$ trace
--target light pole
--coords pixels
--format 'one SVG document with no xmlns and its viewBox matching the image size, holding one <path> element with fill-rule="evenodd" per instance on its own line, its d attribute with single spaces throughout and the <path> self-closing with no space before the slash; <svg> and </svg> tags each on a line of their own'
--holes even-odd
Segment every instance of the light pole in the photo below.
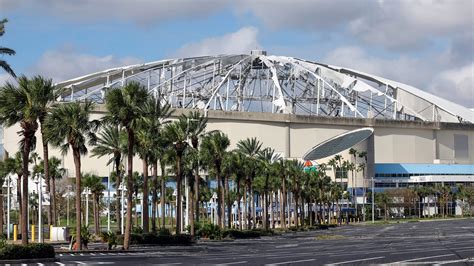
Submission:
<svg viewBox="0 0 474 266">
<path fill-rule="evenodd" d="M 7 177 L 7 186 L 6 184 L 7 190 L 7 238 L 9 241 L 10 237 L 10 207 L 11 209 L 10 196 L 11 180 L 10 173 Z"/>
<path fill-rule="evenodd" d="M 89 195 L 90 191 L 89 187 L 86 187 L 84 190 L 83 194 L 85 194 L 86 208 L 86 221 L 85 225 L 88 226 L 89 224 Z"/>
<path fill-rule="evenodd" d="M 216 192 L 214 192 L 212 198 L 212 203 L 213 219 L 213 223 L 216 224 L 217 224 L 217 212 L 216 207 L 217 209 L 217 203 L 216 201 L 218 197 Z"/>
<path fill-rule="evenodd" d="M 124 234 L 124 193 L 127 189 L 126 190 L 125 184 L 123 181 L 119 187 L 119 190 L 121 190 L 121 234 Z"/>
<path fill-rule="evenodd" d="M 372 223 L 375 223 L 375 218 L 374 220 L 375 215 L 375 211 L 374 213 L 375 208 L 375 204 L 374 199 L 375 199 L 374 194 L 375 196 L 374 185 L 374 178 L 372 175 Z"/>
<path fill-rule="evenodd" d="M 66 186 L 67 190 L 67 195 L 66 193 L 67 201 L 67 226 L 69 226 L 69 200 L 70 194 L 72 187 L 71 185 L 68 185 Z"/>
<path fill-rule="evenodd" d="M 40 174 L 37 174 L 36 177 L 35 181 L 34 181 L 37 186 L 38 198 L 38 242 L 42 243 L 42 219 L 41 215 L 42 211 L 42 192 L 41 188 L 42 186 L 41 182 L 41 178 Z"/>
</svg>

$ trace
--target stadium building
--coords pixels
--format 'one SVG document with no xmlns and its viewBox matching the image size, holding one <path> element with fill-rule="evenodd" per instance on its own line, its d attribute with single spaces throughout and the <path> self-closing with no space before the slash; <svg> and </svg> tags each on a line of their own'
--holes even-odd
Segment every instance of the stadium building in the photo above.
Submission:
<svg viewBox="0 0 474 266">
<path fill-rule="evenodd" d="M 344 159 L 360 163 L 361 158 L 352 159 L 347 149 L 353 147 L 359 151 L 367 151 L 366 170 L 357 173 L 356 178 L 344 180 L 351 187 L 366 188 L 373 176 L 377 188 L 403 187 L 410 183 L 472 184 L 474 177 L 474 111 L 409 85 L 355 70 L 291 57 L 269 55 L 264 51 L 256 50 L 248 54 L 207 56 L 164 60 L 109 69 L 57 83 L 58 87 L 64 88 L 64 94 L 56 101 L 61 102 L 92 100 L 98 104 L 93 117 L 98 119 L 105 113 L 104 96 L 108 90 L 120 87 L 131 81 L 138 81 L 163 102 L 171 104 L 175 111 L 174 116 L 194 110 L 200 110 L 209 117 L 208 130 L 221 130 L 229 136 L 233 149 L 239 140 L 249 137 L 256 137 L 266 146 L 274 148 L 282 157 L 301 159 L 315 150 L 327 156 L 317 158 L 313 163 L 325 163 L 337 153 L 342 155 Z M 108 176 L 110 169 L 106 164 L 109 159 L 85 156 L 82 163 L 83 171 Z M 18 150 L 18 126 L 5 129 L 0 149 L 12 154 Z M 64 159 L 64 166 L 72 177 L 74 169 L 72 155 L 62 156 L 58 150 L 52 150 L 50 154 Z M 349 136 L 340 147 L 329 149 L 322 144 L 333 139 L 342 140 L 341 136 Z M 371 133 L 362 139 L 352 138 L 360 128 L 371 128 Z M 36 150 L 42 155 L 40 139 L 38 132 Z M 327 173 L 334 177 L 333 170 L 330 166 Z M 140 169 L 141 164 L 136 157 L 135 165 Z"/>
</svg>

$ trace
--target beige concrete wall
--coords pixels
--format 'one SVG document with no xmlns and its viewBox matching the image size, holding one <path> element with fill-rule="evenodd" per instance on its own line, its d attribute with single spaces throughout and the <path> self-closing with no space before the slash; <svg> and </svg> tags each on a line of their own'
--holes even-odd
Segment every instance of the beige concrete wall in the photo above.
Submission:
<svg viewBox="0 0 474 266">
<path fill-rule="evenodd" d="M 375 163 L 432 163 L 436 156 L 436 143 L 437 143 L 441 160 L 453 160 L 453 150 L 454 134 L 465 134 L 469 136 L 469 159 L 455 162 L 474 164 L 474 126 L 470 125 L 461 126 L 456 124 L 446 124 L 441 126 L 433 123 L 343 118 L 309 117 L 290 115 L 259 113 L 217 112 L 209 112 L 209 121 L 208 130 L 214 130 L 218 129 L 229 135 L 232 150 L 238 141 L 247 137 L 256 137 L 263 142 L 265 147 L 270 147 L 290 158 L 300 158 L 312 147 L 322 141 L 353 129 L 369 126 L 373 127 L 375 131 Z M 83 172 L 93 172 L 103 176 L 109 175 L 109 168 L 105 165 L 109 158 L 98 158 L 89 156 L 82 156 L 82 166 Z M 19 139 L 17 132 L 21 129 L 17 126 L 5 129 L 3 142 L 6 150 L 12 155 L 17 151 Z M 64 157 L 64 166 L 73 174 L 74 167 L 71 153 Z M 38 131 L 36 152 L 42 157 L 42 150 L 41 137 Z M 139 158 L 134 159 L 134 169 L 141 172 L 142 166 Z M 51 149 L 50 156 L 63 157 L 58 150 Z M 92 115 L 94 119 L 100 118 L 101 113 Z M 346 150 L 343 155 L 346 159 L 350 159 Z M 176 115 L 182 114 L 183 110 L 177 110 Z M 328 158 L 319 162 L 327 162 Z M 434 136 L 437 131 L 437 141 Z"/>
<path fill-rule="evenodd" d="M 437 132 L 437 136 L 439 153 L 439 158 L 441 161 L 452 162 L 463 164 L 474 164 L 474 131 L 462 130 L 442 130 Z M 468 142 L 469 146 L 468 150 L 469 154 L 469 158 L 463 159 L 456 159 L 455 161 L 454 154 L 454 136 L 455 134 L 468 136 Z"/>
<path fill-rule="evenodd" d="M 425 130 L 421 129 L 389 128 L 375 128 L 375 163 L 391 163 L 395 162 L 404 163 L 432 163 L 435 158 L 433 131 L 429 129 Z"/>
</svg>

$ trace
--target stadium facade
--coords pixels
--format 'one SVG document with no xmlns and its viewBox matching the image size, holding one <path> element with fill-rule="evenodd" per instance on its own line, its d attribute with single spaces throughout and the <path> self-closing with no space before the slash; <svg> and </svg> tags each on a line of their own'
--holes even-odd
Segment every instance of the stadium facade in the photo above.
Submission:
<svg viewBox="0 0 474 266">
<path fill-rule="evenodd" d="M 366 187 L 370 178 L 375 177 L 376 188 L 402 187 L 411 182 L 417 183 L 472 184 L 474 177 L 474 111 L 421 90 L 405 84 L 355 70 L 289 57 L 267 55 L 265 51 L 258 50 L 245 55 L 222 55 L 163 60 L 149 63 L 113 68 L 58 83 L 64 92 L 57 102 L 92 100 L 98 104 L 93 118 L 99 119 L 105 113 L 104 96 L 108 90 L 120 87 L 131 81 L 140 82 L 155 96 L 175 108 L 174 116 L 198 109 L 209 117 L 208 130 L 220 129 L 230 137 L 232 149 L 239 140 L 249 137 L 256 137 L 266 146 L 274 148 L 282 157 L 301 159 L 313 146 L 340 134 L 366 127 L 373 128 L 373 135 L 354 147 L 360 151 L 367 151 L 367 172 L 358 174 L 354 180 L 347 180 L 349 187 Z M 105 165 L 109 158 L 97 158 L 85 156 L 82 165 L 83 171 L 108 176 L 110 168 Z M 18 125 L 4 130 L 0 149 L 12 154 L 18 150 Z M 71 155 L 63 156 L 55 149 L 49 153 L 63 159 L 65 167 L 72 177 L 74 167 Z M 346 149 L 340 153 L 346 160 L 352 160 Z M 315 161 L 326 164 L 330 157 Z M 36 146 L 38 154 L 42 154 L 40 142 Z M 137 157 L 134 165 L 141 165 Z M 329 168 L 328 174 L 332 175 L 333 171 Z M 37 141 L 41 141 L 38 132 Z"/>
</svg>

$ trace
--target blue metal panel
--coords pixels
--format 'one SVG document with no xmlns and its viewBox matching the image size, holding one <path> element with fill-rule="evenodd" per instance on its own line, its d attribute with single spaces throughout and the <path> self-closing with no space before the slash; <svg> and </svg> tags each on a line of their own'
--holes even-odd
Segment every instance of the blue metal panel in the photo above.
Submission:
<svg viewBox="0 0 474 266">
<path fill-rule="evenodd" d="M 375 173 L 378 174 L 424 174 L 428 175 L 433 174 L 460 175 L 474 174 L 474 165 L 458 164 L 375 164 Z"/>
</svg>

